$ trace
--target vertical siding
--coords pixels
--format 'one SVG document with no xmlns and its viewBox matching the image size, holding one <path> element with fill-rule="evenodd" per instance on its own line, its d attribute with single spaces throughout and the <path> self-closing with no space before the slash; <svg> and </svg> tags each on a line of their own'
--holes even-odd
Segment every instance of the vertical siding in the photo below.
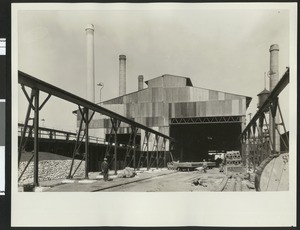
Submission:
<svg viewBox="0 0 300 230">
<path fill-rule="evenodd" d="M 218 91 L 215 91 L 209 90 L 209 100 L 218 100 Z"/>
<path fill-rule="evenodd" d="M 164 75 L 163 79 L 164 85 L 164 87 L 182 87 L 186 85 L 186 79 L 181 77 L 175 77 L 168 75 Z"/>
<path fill-rule="evenodd" d="M 230 100 L 225 100 L 224 104 L 225 102 L 225 110 L 224 114 L 227 115 L 231 115 L 232 113 L 232 101 Z"/>
<path fill-rule="evenodd" d="M 205 101 L 209 100 L 209 90 L 198 88 L 192 88 L 193 93 L 190 95 L 194 95 L 193 96 L 191 99 L 191 100 L 196 101 Z"/>
<path fill-rule="evenodd" d="M 156 87 L 163 87 L 163 78 L 161 77 L 157 77 L 159 78 L 152 79 L 148 81 L 148 86 L 149 88 Z"/>
<path fill-rule="evenodd" d="M 196 102 L 196 114 L 198 117 L 202 117 L 206 116 L 206 103 L 204 102 Z"/>
<path fill-rule="evenodd" d="M 218 92 L 218 100 L 225 100 L 225 93 L 221 92 Z"/>
<path fill-rule="evenodd" d="M 239 114 L 239 100 L 232 100 L 232 114 L 235 115 Z"/>
</svg>

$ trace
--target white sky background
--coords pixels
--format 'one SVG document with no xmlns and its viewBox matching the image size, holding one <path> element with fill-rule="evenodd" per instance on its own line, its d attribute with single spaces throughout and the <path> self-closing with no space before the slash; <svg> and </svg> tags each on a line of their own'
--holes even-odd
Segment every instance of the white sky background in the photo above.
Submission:
<svg viewBox="0 0 300 230">
<path fill-rule="evenodd" d="M 130 10 L 130 4 L 125 4 L 121 10 L 95 10 L 91 11 L 81 10 L 27 10 L 18 12 L 18 65 L 20 70 L 81 97 L 85 97 L 86 59 L 86 45 L 85 26 L 89 23 L 95 24 L 95 73 L 96 83 L 103 82 L 105 86 L 102 91 L 102 100 L 118 97 L 119 62 L 118 58 L 120 54 L 125 54 L 127 58 L 127 94 L 137 90 L 137 78 L 141 73 L 146 80 L 165 74 L 171 74 L 190 77 L 194 86 L 212 89 L 253 97 L 250 107 L 247 112 L 255 113 L 257 102 L 257 94 L 264 89 L 264 72 L 268 72 L 270 59 L 269 48 L 271 44 L 278 44 L 280 48 L 279 56 L 280 78 L 289 64 L 289 11 L 280 9 L 255 9 L 247 10 L 247 6 L 242 9 L 201 9 L 191 4 L 183 7 L 171 5 L 158 10 L 150 10 L 146 3 L 144 9 Z M 41 111 L 40 118 L 45 118 L 45 127 L 76 131 L 76 117 L 70 113 L 78 107 L 74 105 L 57 99 L 52 98 Z M 21 90 L 19 90 L 19 122 L 24 122 L 27 106 L 27 102 Z M 285 92 L 280 98 L 282 110 L 288 123 L 288 92 Z M 96 102 L 99 102 L 99 87 L 96 87 Z"/>
</svg>

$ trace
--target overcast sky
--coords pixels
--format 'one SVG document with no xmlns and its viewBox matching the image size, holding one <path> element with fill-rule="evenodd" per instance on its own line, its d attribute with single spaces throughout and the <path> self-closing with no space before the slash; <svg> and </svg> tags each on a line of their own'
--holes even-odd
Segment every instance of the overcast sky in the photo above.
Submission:
<svg viewBox="0 0 300 230">
<path fill-rule="evenodd" d="M 264 89 L 264 72 L 268 72 L 270 59 L 269 48 L 271 44 L 278 44 L 280 48 L 279 57 L 280 78 L 289 64 L 289 11 L 272 7 L 268 9 L 257 7 L 250 7 L 246 5 L 239 9 L 212 7 L 205 8 L 195 4 L 175 5 L 169 5 L 150 7 L 146 4 L 140 4 L 138 8 L 132 8 L 131 4 L 124 4 L 117 8 L 115 4 L 108 4 L 97 10 L 85 10 L 73 4 L 68 9 L 54 10 L 18 10 L 18 36 L 18 69 L 81 97 L 85 97 L 86 61 L 86 47 L 85 26 L 90 23 L 95 24 L 95 73 L 96 83 L 103 82 L 105 86 L 102 91 L 102 101 L 118 96 L 119 88 L 118 84 L 119 72 L 119 55 L 124 54 L 127 58 L 127 94 L 137 90 L 137 78 L 141 73 L 146 80 L 165 74 L 173 74 L 191 78 L 194 86 L 212 89 L 249 96 L 253 98 L 248 112 L 255 113 L 257 102 L 257 94 Z M 71 112 L 76 109 L 75 105 L 52 98 L 41 111 L 40 119 L 45 118 L 44 126 L 73 131 L 76 130 L 76 118 Z M 24 122 L 27 105 L 23 93 L 19 89 L 19 122 Z M 281 99 L 281 106 L 287 115 L 287 109 L 288 93 L 286 89 Z M 99 102 L 99 90 L 96 86 L 96 101 Z M 73 5 L 77 10 L 71 10 Z"/>
</svg>

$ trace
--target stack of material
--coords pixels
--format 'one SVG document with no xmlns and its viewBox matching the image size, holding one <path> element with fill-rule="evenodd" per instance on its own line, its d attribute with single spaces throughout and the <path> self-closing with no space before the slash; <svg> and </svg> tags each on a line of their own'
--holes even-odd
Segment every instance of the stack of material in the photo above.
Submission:
<svg viewBox="0 0 300 230">
<path fill-rule="evenodd" d="M 135 176 L 136 174 L 136 173 L 133 168 L 127 167 L 119 174 L 118 175 L 119 178 L 131 178 Z"/>
<path fill-rule="evenodd" d="M 239 151 L 228 151 L 225 156 L 226 164 L 226 172 L 242 172 L 244 171 L 244 167 L 242 165 L 242 159 Z"/>
</svg>

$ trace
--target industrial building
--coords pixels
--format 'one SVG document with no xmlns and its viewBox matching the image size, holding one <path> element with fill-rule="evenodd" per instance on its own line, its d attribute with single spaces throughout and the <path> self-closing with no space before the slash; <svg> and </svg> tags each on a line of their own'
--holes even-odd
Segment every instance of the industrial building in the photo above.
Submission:
<svg viewBox="0 0 300 230">
<path fill-rule="evenodd" d="M 208 157 L 208 152 L 224 152 L 234 150 L 240 150 L 240 144 L 239 137 L 245 125 L 246 110 L 251 102 L 251 98 L 246 96 L 202 88 L 194 86 L 190 78 L 166 74 L 146 81 L 145 82 L 142 75 L 138 76 L 138 91 L 124 95 L 126 91 L 126 56 L 121 54 L 119 58 L 120 64 L 120 79 L 119 86 L 121 96 L 102 102 L 101 106 L 153 129 L 158 131 L 175 139 L 175 145 L 172 149 L 172 153 L 174 160 L 187 161 L 200 161 Z M 90 124 L 90 129 L 104 128 L 107 140 L 111 129 L 111 121 L 106 117 L 94 117 Z M 118 130 L 118 137 L 119 143 L 125 143 L 129 138 L 132 128 L 125 124 L 121 124 Z M 141 149 L 145 133 L 141 131 L 138 138 Z M 163 148 L 163 140 L 159 140 L 158 147 L 159 149 Z M 170 147 L 167 142 L 166 149 L 170 151 Z M 155 142 L 153 136 L 149 141 Z M 149 87 L 144 88 L 145 84 Z"/>
</svg>

